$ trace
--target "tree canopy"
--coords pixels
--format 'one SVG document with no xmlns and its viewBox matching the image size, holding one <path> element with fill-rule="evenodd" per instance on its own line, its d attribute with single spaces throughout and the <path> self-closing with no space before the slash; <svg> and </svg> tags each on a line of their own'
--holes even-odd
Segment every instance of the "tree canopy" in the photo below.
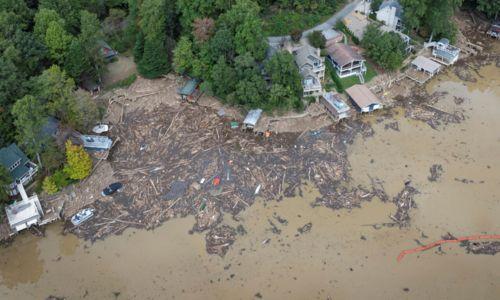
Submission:
<svg viewBox="0 0 500 300">
<path fill-rule="evenodd" d="M 405 45 L 400 36 L 393 32 L 383 32 L 378 29 L 377 26 L 372 24 L 368 26 L 361 42 L 361 45 L 365 48 L 367 55 L 383 68 L 389 70 L 395 70 L 401 66 L 405 56 Z"/>
</svg>

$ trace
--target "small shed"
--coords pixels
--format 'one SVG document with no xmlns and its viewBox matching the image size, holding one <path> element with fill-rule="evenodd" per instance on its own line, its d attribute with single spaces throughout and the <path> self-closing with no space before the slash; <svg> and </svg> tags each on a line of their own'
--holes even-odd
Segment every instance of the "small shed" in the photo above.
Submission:
<svg viewBox="0 0 500 300">
<path fill-rule="evenodd" d="M 103 59 L 107 60 L 111 60 L 118 55 L 118 52 L 113 49 L 112 48 L 111 46 L 104 41 L 102 40 L 98 40 L 97 43 L 99 47 L 99 52 Z"/>
<path fill-rule="evenodd" d="M 335 120 L 339 121 L 350 116 L 350 107 L 340 98 L 338 94 L 334 94 L 333 92 L 324 93 L 320 100 L 326 109 Z"/>
<path fill-rule="evenodd" d="M 326 47 L 328 47 L 328 46 L 342 41 L 343 37 L 343 34 L 340 32 L 331 28 L 327 29 L 322 31 L 322 34 L 326 41 Z"/>
<path fill-rule="evenodd" d="M 184 86 L 178 90 L 178 94 L 181 95 L 182 100 L 184 100 L 192 102 L 196 102 L 199 98 L 201 96 L 201 92 L 199 88 L 200 80 L 192 78 L 188 80 Z"/>
<path fill-rule="evenodd" d="M 254 109 L 249 111 L 243 122 L 242 129 L 249 129 L 253 130 L 261 117 L 263 110 L 261 109 Z"/>
<path fill-rule="evenodd" d="M 108 137 L 104 136 L 92 135 L 81 135 L 80 138 L 83 143 L 83 147 L 88 150 L 97 151 L 106 151 L 110 149 L 112 145 L 112 140 Z"/>
<path fill-rule="evenodd" d="M 427 58 L 423 56 L 419 56 L 413 60 L 411 64 L 414 67 L 418 70 L 428 74 L 428 75 L 433 76 L 439 72 L 441 68 L 440 64 Z"/>
<path fill-rule="evenodd" d="M 346 92 L 359 109 L 361 113 L 362 112 L 371 112 L 375 110 L 380 109 L 383 107 L 381 102 L 377 96 L 372 92 L 364 85 L 357 84 L 347 89 L 346 88 Z"/>
</svg>

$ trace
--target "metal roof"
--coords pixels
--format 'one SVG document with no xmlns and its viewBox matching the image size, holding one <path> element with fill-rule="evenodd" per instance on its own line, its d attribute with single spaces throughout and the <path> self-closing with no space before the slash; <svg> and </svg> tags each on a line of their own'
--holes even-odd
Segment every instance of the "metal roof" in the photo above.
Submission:
<svg viewBox="0 0 500 300">
<path fill-rule="evenodd" d="M 246 126 L 247 125 L 255 126 L 260 118 L 263 111 L 262 109 L 254 109 L 249 111 L 243 122 Z"/>
<path fill-rule="evenodd" d="M 189 79 L 191 80 L 187 81 L 185 85 L 180 89 L 178 93 L 181 95 L 190 95 L 195 91 L 197 87 L 200 82 L 200 80 L 196 79 Z"/>
<path fill-rule="evenodd" d="M 330 28 L 330 29 L 323 30 L 322 33 L 325 38 L 327 41 L 333 39 L 335 39 L 341 35 L 341 33 L 335 30 Z"/>
<path fill-rule="evenodd" d="M 380 99 L 364 85 L 357 84 L 347 89 L 346 88 L 346 92 L 357 105 L 361 108 L 367 107 L 373 104 L 381 104 Z"/>
<path fill-rule="evenodd" d="M 419 56 L 412 61 L 412 65 L 413 65 L 419 69 L 422 69 L 428 72 L 433 74 L 438 71 L 441 67 L 442 66 L 438 63 L 427 58 L 422 56 Z"/>
<path fill-rule="evenodd" d="M 111 148 L 112 144 L 112 140 L 109 138 L 105 136 L 91 135 L 81 135 L 80 139 L 81 139 L 83 143 L 83 147 L 86 148 L 94 150 L 107 150 Z"/>
<path fill-rule="evenodd" d="M 350 46 L 346 44 L 340 43 L 335 43 L 337 44 L 330 45 L 327 49 L 328 54 L 332 60 L 334 60 L 337 65 L 343 66 L 352 62 L 357 61 L 364 61 L 364 58 L 358 53 Z"/>
<path fill-rule="evenodd" d="M 10 174 L 13 180 L 14 181 L 20 178 L 30 170 L 25 165 L 29 160 L 27 156 L 20 150 L 16 144 L 12 144 L 7 147 L 0 149 L 0 162 L 5 168 L 9 170 Z M 17 162 L 19 161 L 20 159 L 20 163 L 13 171 L 8 169 Z"/>
</svg>

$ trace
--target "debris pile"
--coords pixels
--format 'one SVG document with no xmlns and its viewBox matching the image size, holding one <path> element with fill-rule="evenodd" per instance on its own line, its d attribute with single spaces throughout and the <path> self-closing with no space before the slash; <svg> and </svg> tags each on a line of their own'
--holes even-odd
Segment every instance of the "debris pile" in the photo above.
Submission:
<svg viewBox="0 0 500 300">
<path fill-rule="evenodd" d="M 390 216 L 400 227 L 404 227 L 409 226 L 410 218 L 409 214 L 411 209 L 417 207 L 413 199 L 415 195 L 419 193 L 417 190 L 408 183 L 406 183 L 404 189 L 400 192 L 399 192 L 397 196 L 393 198 L 393 202 L 396 204 L 397 210 L 395 214 Z"/>
<path fill-rule="evenodd" d="M 471 241 L 465 240 L 467 241 L 462 241 L 460 245 L 466 249 L 467 253 L 480 254 L 490 255 L 494 255 L 499 252 L 500 252 L 500 241 L 485 241 L 483 242 Z"/>
<path fill-rule="evenodd" d="M 452 113 L 446 112 L 429 105 L 425 104 L 423 105 L 415 105 L 406 107 L 405 116 L 413 119 L 425 122 L 432 128 L 437 130 L 440 125 L 446 125 L 452 123 L 457 124 L 465 120 L 465 116 L 461 112 L 457 111 Z"/>
<path fill-rule="evenodd" d="M 442 165 L 438 164 L 435 164 L 431 166 L 430 171 L 430 175 L 428 178 L 429 181 L 433 182 L 438 180 L 442 175 L 444 171 Z"/>
<path fill-rule="evenodd" d="M 206 242 L 206 247 L 207 253 L 212 254 L 216 254 L 222 257 L 226 254 L 229 248 L 234 242 L 236 238 L 236 230 L 228 225 L 222 225 L 222 226 L 211 229 L 207 234 L 205 238 Z"/>
</svg>

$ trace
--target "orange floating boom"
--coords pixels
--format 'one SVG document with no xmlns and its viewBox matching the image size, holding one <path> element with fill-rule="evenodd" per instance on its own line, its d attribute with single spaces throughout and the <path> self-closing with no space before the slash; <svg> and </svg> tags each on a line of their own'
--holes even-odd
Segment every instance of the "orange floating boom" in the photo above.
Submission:
<svg viewBox="0 0 500 300">
<path fill-rule="evenodd" d="M 397 260 L 399 263 L 405 256 L 405 255 L 423 251 L 427 250 L 445 243 L 456 243 L 468 240 L 494 239 L 500 239 L 500 235 L 472 235 L 474 236 L 470 236 L 460 237 L 455 239 L 445 240 L 440 240 L 423 246 L 417 247 L 412 249 L 404 250 L 398 255 Z"/>
</svg>

